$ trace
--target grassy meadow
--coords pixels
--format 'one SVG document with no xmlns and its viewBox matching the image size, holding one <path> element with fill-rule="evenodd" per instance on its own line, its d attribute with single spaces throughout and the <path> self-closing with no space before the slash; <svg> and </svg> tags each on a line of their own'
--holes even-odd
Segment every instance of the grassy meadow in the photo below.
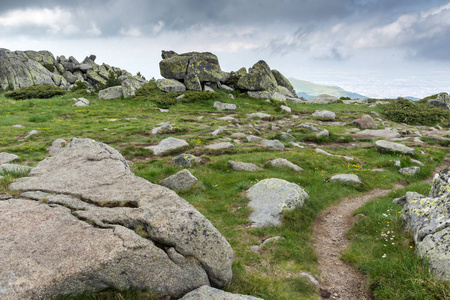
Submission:
<svg viewBox="0 0 450 300">
<path fill-rule="evenodd" d="M 311 245 L 313 239 L 312 226 L 321 211 L 345 197 L 353 197 L 377 188 L 392 188 L 394 183 L 412 184 L 408 189 L 427 193 L 430 186 L 419 182 L 431 175 L 434 168 L 442 162 L 448 150 L 444 146 L 423 144 L 415 147 L 417 153 L 414 158 L 426 164 L 418 175 L 410 176 L 400 174 L 392 161 L 400 160 L 403 167 L 413 165 L 409 156 L 394 154 L 381 154 L 376 152 L 371 139 L 355 140 L 347 133 L 356 126 L 350 122 L 364 114 L 384 113 L 381 105 L 373 108 L 366 105 L 336 103 L 325 105 L 312 105 L 288 103 L 293 113 L 281 111 L 279 104 L 251 98 L 233 91 L 234 99 L 230 99 L 225 91 L 217 90 L 212 97 L 203 97 L 193 94 L 184 100 L 170 101 L 154 89 L 130 99 L 99 100 L 96 94 L 82 95 L 90 101 L 89 107 L 74 107 L 73 98 L 83 94 L 69 93 L 48 99 L 13 100 L 0 93 L 0 152 L 16 153 L 20 158 L 16 163 L 34 166 L 49 155 L 47 149 L 55 139 L 60 138 L 70 141 L 74 137 L 89 138 L 108 144 L 117 150 L 127 159 L 136 175 L 156 184 L 181 169 L 170 162 L 173 157 L 182 153 L 190 153 L 202 158 L 202 163 L 188 168 L 199 181 L 191 190 L 178 193 L 212 222 L 230 243 L 234 251 L 233 281 L 224 289 L 231 292 L 251 295 L 267 299 L 319 299 L 318 289 L 298 273 L 307 272 L 317 277 L 316 254 Z M 390 196 L 365 205 L 356 212 L 366 215 L 348 235 L 354 242 L 342 257 L 368 275 L 376 299 L 442 299 L 443 295 L 450 295 L 450 287 L 430 276 L 426 267 L 426 262 L 416 258 L 411 238 L 404 234 L 398 214 L 399 208 L 391 200 L 404 194 L 406 190 L 394 191 Z M 298 184 L 310 195 L 303 207 L 285 214 L 283 223 L 280 227 L 253 228 L 248 220 L 251 211 L 247 207 L 246 190 L 259 181 L 268 178 L 280 178 Z M 294 138 L 282 140 L 286 147 L 283 152 L 263 149 L 257 143 L 250 143 L 244 138 L 230 138 L 231 133 L 253 134 L 269 139 L 280 139 L 280 133 L 289 131 Z M 190 143 L 188 148 L 162 156 L 155 156 L 146 146 L 154 145 L 166 137 L 178 137 Z M 158 299 L 150 292 L 114 292 L 108 291 L 99 294 L 70 297 L 63 299 Z M 359 186 L 327 181 L 333 174 L 350 173 L 358 175 L 364 183 Z M 275 158 L 286 158 L 305 170 L 299 173 L 286 168 L 267 167 L 266 162 Z M 229 160 L 254 163 L 264 168 L 255 172 L 233 171 L 228 164 Z M 339 124 L 328 122 L 321 123 L 310 115 L 316 110 L 330 110 L 336 113 Z M 317 138 L 313 132 L 298 125 L 307 121 L 330 132 L 330 138 Z M 206 150 L 204 145 L 229 139 L 235 144 L 235 148 L 226 150 Z M 239 108 L 234 112 L 219 112 L 212 107 L 215 101 L 234 103 Z M 23 174 L 4 174 L 0 184 L 0 192 L 8 192 L 8 184 Z M 385 240 L 378 238 L 388 230 L 386 222 L 390 222 L 395 241 L 384 247 Z M 318 154 L 313 150 L 318 147 L 333 154 L 353 157 L 354 161 Z M 275 235 L 282 238 L 256 251 L 250 248 Z M 167 121 L 173 125 L 173 130 L 152 134 L 152 129 Z M 263 112 L 273 116 L 270 120 L 247 118 L 246 113 Z M 225 132 L 214 137 L 210 134 L 220 126 L 226 127 Z M 228 121 L 218 119 L 231 114 L 236 120 Z M 289 142 L 304 143 L 304 148 L 293 147 Z M 38 134 L 25 138 L 31 130 L 39 130 Z M 161 112 L 159 107 L 168 107 L 170 112 Z M 19 124 L 26 128 L 12 127 Z M 372 250 L 366 252 L 368 244 Z"/>
</svg>

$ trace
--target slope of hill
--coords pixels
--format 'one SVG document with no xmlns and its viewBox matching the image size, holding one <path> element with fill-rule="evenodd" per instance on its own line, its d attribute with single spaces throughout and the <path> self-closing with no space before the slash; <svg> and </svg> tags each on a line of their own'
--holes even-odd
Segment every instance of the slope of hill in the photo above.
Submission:
<svg viewBox="0 0 450 300">
<path fill-rule="evenodd" d="M 289 80 L 293 86 L 296 91 L 298 96 L 307 99 L 317 96 L 321 94 L 326 94 L 340 98 L 341 97 L 350 97 L 351 99 L 360 98 L 368 98 L 368 97 L 355 93 L 347 91 L 339 87 L 335 86 L 320 85 L 308 81 L 295 79 L 290 77 Z"/>
</svg>

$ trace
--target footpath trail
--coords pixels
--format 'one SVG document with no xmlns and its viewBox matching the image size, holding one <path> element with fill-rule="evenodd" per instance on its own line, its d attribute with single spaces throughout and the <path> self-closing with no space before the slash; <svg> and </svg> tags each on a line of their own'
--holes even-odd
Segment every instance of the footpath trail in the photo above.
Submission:
<svg viewBox="0 0 450 300">
<path fill-rule="evenodd" d="M 356 221 L 353 212 L 358 208 L 364 204 L 380 197 L 386 196 L 392 189 L 375 189 L 364 195 L 352 198 L 343 198 L 338 205 L 330 207 L 319 215 L 314 226 L 314 241 L 313 245 L 318 255 L 318 265 L 320 272 L 319 278 L 320 295 L 321 299 L 334 299 L 357 300 L 372 299 L 369 288 L 366 284 L 366 280 L 360 272 L 345 262 L 339 259 L 341 252 L 347 248 L 350 242 L 345 235 L 347 231 L 351 229 Z M 450 166 L 450 158 L 448 154 L 443 163 L 434 170 L 433 175 Z M 395 184 L 394 189 L 402 188 L 402 185 Z M 432 177 L 423 181 L 431 183 Z"/>
</svg>

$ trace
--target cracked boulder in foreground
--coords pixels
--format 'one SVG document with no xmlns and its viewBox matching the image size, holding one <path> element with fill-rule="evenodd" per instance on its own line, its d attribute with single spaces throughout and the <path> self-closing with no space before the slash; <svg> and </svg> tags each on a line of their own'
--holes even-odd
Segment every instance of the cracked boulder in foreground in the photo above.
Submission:
<svg viewBox="0 0 450 300">
<path fill-rule="evenodd" d="M 9 189 L 24 191 L 20 196 L 0 202 L 0 257 L 9 257 L 0 261 L 0 299 L 54 298 L 59 295 L 99 291 L 109 288 L 121 290 L 133 289 L 154 291 L 161 295 L 179 297 L 203 285 L 223 286 L 231 281 L 232 249 L 226 240 L 208 220 L 186 201 L 168 189 L 135 176 L 119 152 L 104 144 L 88 139 L 75 139 L 55 155 L 40 162 L 27 177 L 21 178 L 12 184 Z"/>
</svg>

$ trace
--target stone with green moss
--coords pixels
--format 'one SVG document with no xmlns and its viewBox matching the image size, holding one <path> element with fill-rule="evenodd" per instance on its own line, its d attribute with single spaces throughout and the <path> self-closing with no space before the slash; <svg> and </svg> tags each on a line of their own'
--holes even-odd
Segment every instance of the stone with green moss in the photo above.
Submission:
<svg viewBox="0 0 450 300">
<path fill-rule="evenodd" d="M 186 91 L 186 87 L 180 82 L 174 79 L 158 79 L 156 82 L 157 87 L 162 91 L 166 92 L 177 93 Z"/>
<path fill-rule="evenodd" d="M 189 62 L 189 57 L 185 56 L 174 55 L 168 58 L 164 59 L 159 63 L 161 76 L 167 79 L 183 80 L 186 74 L 187 74 L 187 70 Z"/>
<path fill-rule="evenodd" d="M 450 282 L 450 227 L 446 228 L 433 234 L 427 236 L 422 242 L 417 245 L 417 250 L 420 256 L 426 257 L 430 264 L 430 269 L 433 274 L 440 279 L 445 281 Z"/>
<path fill-rule="evenodd" d="M 184 78 L 184 85 L 185 85 L 187 90 L 198 91 L 202 91 L 202 87 L 199 79 L 197 75 L 195 74 L 187 74 Z"/>
<path fill-rule="evenodd" d="M 272 93 L 276 90 L 277 84 L 276 80 L 269 67 L 265 61 L 260 60 L 250 68 L 249 73 L 243 76 L 238 80 L 237 84 L 238 88 L 242 90 L 253 91 L 268 91 Z"/>
<path fill-rule="evenodd" d="M 93 70 L 88 70 L 86 73 L 87 78 L 94 82 L 96 84 L 106 84 L 106 79 L 98 75 L 96 71 L 92 69 Z"/>
<path fill-rule="evenodd" d="M 220 82 L 224 75 L 221 70 L 217 56 L 213 54 L 208 52 L 201 53 L 193 52 L 189 54 L 189 62 L 187 72 L 187 74 L 196 74 L 201 82 Z"/>
<path fill-rule="evenodd" d="M 292 85 L 286 77 L 277 70 L 273 69 L 275 70 L 272 70 L 272 74 L 273 74 L 276 80 L 278 85 L 283 87 L 287 88 L 289 92 L 294 96 L 291 97 L 295 97 L 296 93 L 295 90 Z M 288 96 L 287 94 L 286 96 Z"/>
</svg>

